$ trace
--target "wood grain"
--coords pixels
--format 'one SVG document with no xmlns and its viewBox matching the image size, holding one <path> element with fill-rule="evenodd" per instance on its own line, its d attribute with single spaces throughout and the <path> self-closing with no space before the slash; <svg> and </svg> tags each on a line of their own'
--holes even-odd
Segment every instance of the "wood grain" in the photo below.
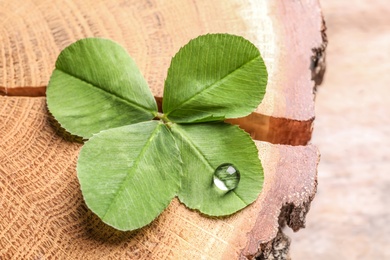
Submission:
<svg viewBox="0 0 390 260">
<path fill-rule="evenodd" d="M 304 226 L 304 219 L 316 190 L 316 170 L 319 156 L 316 148 L 309 144 L 314 114 L 314 89 L 323 71 L 324 29 L 318 1 L 264 1 L 246 0 L 212 1 L 165 1 L 161 0 L 105 1 L 58 1 L 54 4 L 41 0 L 0 2 L 0 93 L 0 244 L 0 257 L 19 259 L 53 258 L 68 259 L 251 259 L 257 256 L 267 259 L 267 254 L 276 252 L 273 244 L 276 238 L 282 237 L 280 229 L 285 223 L 296 230 Z M 122 44 L 136 61 L 157 98 L 161 100 L 163 82 L 171 58 L 182 45 L 198 35 L 213 32 L 226 32 L 244 36 L 258 46 L 265 60 L 270 76 L 264 101 L 252 115 L 237 124 L 247 121 L 249 131 L 253 137 L 270 142 L 256 141 L 265 172 L 264 189 L 256 202 L 238 213 L 226 218 L 210 218 L 189 210 L 175 199 L 154 223 L 135 232 L 119 232 L 102 223 L 84 204 L 75 172 L 75 165 L 81 144 L 66 141 L 51 127 L 42 91 L 47 84 L 57 56 L 63 48 L 78 39 L 91 36 L 110 38 Z M 304 146 L 279 145 L 268 142 Z"/>
</svg>

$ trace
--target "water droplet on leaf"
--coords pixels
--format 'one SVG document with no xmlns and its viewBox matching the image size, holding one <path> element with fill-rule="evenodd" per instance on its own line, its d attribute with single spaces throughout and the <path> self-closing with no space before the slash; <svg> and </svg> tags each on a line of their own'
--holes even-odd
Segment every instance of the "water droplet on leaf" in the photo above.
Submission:
<svg viewBox="0 0 390 260">
<path fill-rule="evenodd" d="M 237 168 L 232 164 L 228 163 L 224 163 L 217 167 L 214 173 L 213 178 L 214 183 L 217 187 L 218 188 L 223 191 L 228 191 L 232 190 L 236 188 L 239 182 L 240 178 L 240 174 Z"/>
</svg>

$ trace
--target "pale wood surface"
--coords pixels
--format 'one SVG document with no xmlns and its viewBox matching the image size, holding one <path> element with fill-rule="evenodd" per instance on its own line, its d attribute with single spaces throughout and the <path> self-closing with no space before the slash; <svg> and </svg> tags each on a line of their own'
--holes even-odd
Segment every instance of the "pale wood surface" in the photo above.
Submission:
<svg viewBox="0 0 390 260">
<path fill-rule="evenodd" d="M 159 219 L 148 226 L 135 232 L 119 232 L 103 224 L 85 207 L 76 177 L 75 166 L 80 145 L 66 141 L 55 133 L 48 120 L 44 97 L 40 97 L 53 69 L 55 60 L 60 50 L 77 39 L 89 36 L 108 37 L 125 46 L 136 61 L 156 96 L 161 96 L 164 77 L 171 57 L 181 46 L 197 35 L 212 32 L 227 32 L 245 36 L 259 47 L 269 69 L 270 77 L 265 100 L 256 111 L 261 120 L 253 120 L 251 134 L 259 139 L 289 144 L 306 144 L 311 136 L 311 125 L 314 118 L 314 103 L 312 73 L 320 67 L 310 68 L 314 48 L 323 48 L 323 27 L 320 9 L 317 1 L 283 2 L 253 1 L 235 0 L 219 2 L 203 1 L 126 1 L 119 2 L 105 1 L 59 1 L 55 4 L 37 0 L 33 1 L 8 1 L 0 3 L 0 27 L 4 29 L 0 35 L 0 90 L 5 96 L 0 96 L 0 207 L 0 256 L 19 258 L 76 258 L 95 259 L 118 258 L 187 259 L 222 259 L 249 258 L 262 253 L 259 246 L 272 242 L 279 231 L 280 218 L 295 230 L 304 226 L 304 218 L 316 190 L 316 172 L 318 153 L 314 146 L 298 146 L 278 145 L 257 141 L 259 152 L 265 171 L 264 189 L 257 201 L 243 211 L 226 218 L 209 218 L 187 209 L 175 199 Z M 279 137 L 270 130 L 282 127 L 279 117 L 290 127 L 280 131 Z M 291 130 L 298 135 L 290 135 Z"/>
</svg>

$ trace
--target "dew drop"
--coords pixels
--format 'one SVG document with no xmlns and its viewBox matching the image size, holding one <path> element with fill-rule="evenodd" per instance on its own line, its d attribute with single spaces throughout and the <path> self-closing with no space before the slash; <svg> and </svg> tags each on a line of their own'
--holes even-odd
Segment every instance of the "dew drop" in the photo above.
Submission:
<svg viewBox="0 0 390 260">
<path fill-rule="evenodd" d="M 236 188 L 240 180 L 240 174 L 238 170 L 233 164 L 229 163 L 224 163 L 217 167 L 214 173 L 213 178 L 214 185 L 218 188 L 223 191 L 228 191 L 232 190 Z"/>
</svg>

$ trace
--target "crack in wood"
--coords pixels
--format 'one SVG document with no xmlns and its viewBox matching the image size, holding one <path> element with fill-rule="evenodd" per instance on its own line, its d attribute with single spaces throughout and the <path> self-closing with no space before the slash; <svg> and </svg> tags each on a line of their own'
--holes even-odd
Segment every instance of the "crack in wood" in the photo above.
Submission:
<svg viewBox="0 0 390 260">
<path fill-rule="evenodd" d="M 279 118 L 254 112 L 247 116 L 242 118 L 224 120 L 228 123 L 237 125 L 244 130 L 249 133 L 254 140 L 265 141 L 274 144 L 281 144 L 297 146 L 298 145 L 305 145 L 310 141 L 312 133 L 312 125 L 314 118 L 303 121 L 285 118 Z M 0 87 L 0 95 L 7 96 L 39 97 L 46 97 L 46 86 L 38 86 L 36 87 L 16 87 L 10 88 L 4 87 Z M 69 137 L 69 133 L 64 129 L 52 118 L 50 121 L 61 136 L 63 134 Z M 159 112 L 162 112 L 162 97 L 155 97 L 158 107 Z M 75 136 L 70 138 L 70 140 L 76 140 L 80 141 L 78 137 Z"/>
<path fill-rule="evenodd" d="M 2 86 L 0 86 L 0 95 L 5 96 L 9 96 L 38 97 L 42 97 L 46 96 L 46 87 L 44 86 L 37 86 L 31 87 L 33 86 L 18 87 L 14 87 L 10 88 Z"/>
</svg>

